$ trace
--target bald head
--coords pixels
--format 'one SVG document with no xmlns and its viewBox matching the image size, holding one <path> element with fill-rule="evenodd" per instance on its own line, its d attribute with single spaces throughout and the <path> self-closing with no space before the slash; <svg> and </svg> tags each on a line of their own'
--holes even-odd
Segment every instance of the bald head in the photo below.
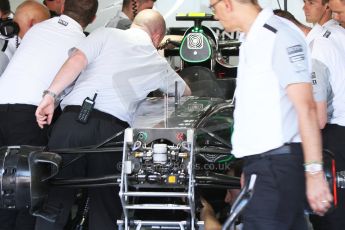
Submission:
<svg viewBox="0 0 345 230">
<path fill-rule="evenodd" d="M 36 1 L 32 0 L 29 0 L 25 1 L 17 7 L 13 20 L 18 24 L 20 29 L 19 34 L 18 34 L 21 39 L 27 31 L 35 24 L 50 18 L 50 14 L 48 8 L 42 4 Z"/>
<path fill-rule="evenodd" d="M 157 47 L 160 43 L 164 36 L 166 31 L 166 26 L 165 21 L 162 15 L 158 12 L 154 10 L 150 9 L 146 9 L 139 12 L 137 16 L 134 19 L 131 27 L 138 27 L 146 31 L 150 36 L 153 42 L 155 47 Z"/>
</svg>

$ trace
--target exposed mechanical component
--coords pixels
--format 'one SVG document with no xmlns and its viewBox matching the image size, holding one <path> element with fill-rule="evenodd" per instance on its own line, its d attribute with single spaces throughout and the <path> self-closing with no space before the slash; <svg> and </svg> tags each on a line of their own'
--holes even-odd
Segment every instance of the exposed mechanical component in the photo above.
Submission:
<svg viewBox="0 0 345 230">
<path fill-rule="evenodd" d="M 43 213 L 42 205 L 46 198 L 48 193 L 49 180 L 57 174 L 61 160 L 60 156 L 54 153 L 44 152 L 42 147 L 20 146 L 0 147 L 0 187 L 1 193 L 0 206 L 1 208 L 14 209 L 30 208 L 31 213 L 36 216 L 44 216 L 49 219 L 55 217 Z"/>
<path fill-rule="evenodd" d="M 188 163 L 189 153 L 187 149 L 188 147 L 185 141 L 175 145 L 170 145 L 163 143 L 162 144 L 156 143 L 151 143 L 151 146 L 147 146 L 145 142 L 144 143 L 139 140 L 136 140 L 131 151 L 128 155 L 127 161 L 125 162 L 126 172 L 132 175 L 131 179 L 132 183 L 135 178 L 141 187 L 146 183 L 162 185 L 166 184 L 170 185 L 175 184 L 184 184 L 186 172 L 187 168 L 185 164 Z M 143 132 L 139 132 L 138 137 L 142 136 Z M 184 133 L 178 133 L 177 136 L 180 135 L 184 136 Z"/>
<path fill-rule="evenodd" d="M 172 210 L 186 214 L 190 217 L 191 230 L 194 228 L 196 218 L 195 213 L 194 186 L 195 181 L 194 172 L 194 149 L 195 137 L 193 129 L 126 129 L 125 136 L 123 158 L 123 166 L 121 175 L 120 192 L 120 196 L 124 213 L 124 219 L 119 221 L 118 224 L 123 224 L 125 229 L 129 229 L 130 226 L 134 224 L 152 223 L 161 226 L 170 225 L 180 226 L 185 224 L 185 218 L 173 221 L 157 221 L 156 219 L 142 220 L 140 215 L 136 214 L 138 210 L 144 209 L 165 211 L 166 210 Z M 152 200 L 142 200 L 148 197 Z"/>
</svg>

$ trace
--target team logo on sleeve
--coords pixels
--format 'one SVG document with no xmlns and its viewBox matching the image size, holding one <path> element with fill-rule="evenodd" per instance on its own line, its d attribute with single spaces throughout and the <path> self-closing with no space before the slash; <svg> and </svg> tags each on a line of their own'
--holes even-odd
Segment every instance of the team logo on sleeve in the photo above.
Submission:
<svg viewBox="0 0 345 230">
<path fill-rule="evenodd" d="M 292 55 L 298 53 L 303 53 L 303 49 L 301 45 L 296 45 L 294 46 L 288 47 L 287 50 L 289 55 Z"/>
<path fill-rule="evenodd" d="M 294 46 L 288 47 L 287 50 L 289 57 L 290 61 L 293 63 L 304 60 L 305 58 L 305 57 L 302 46 L 300 45 L 296 45 Z"/>
<path fill-rule="evenodd" d="M 305 52 L 302 45 L 293 45 L 295 46 L 288 47 L 287 50 L 288 56 L 290 61 L 294 66 L 297 72 L 305 71 L 307 68 L 306 62 L 305 61 L 306 57 L 305 56 Z"/>
</svg>

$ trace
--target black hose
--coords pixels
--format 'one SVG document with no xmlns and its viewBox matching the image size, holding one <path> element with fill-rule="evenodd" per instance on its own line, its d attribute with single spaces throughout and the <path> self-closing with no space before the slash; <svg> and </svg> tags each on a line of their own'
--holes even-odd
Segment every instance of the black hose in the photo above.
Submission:
<svg viewBox="0 0 345 230">
<path fill-rule="evenodd" d="M 196 148 L 195 151 L 197 154 L 204 153 L 210 153 L 222 155 L 230 155 L 230 153 L 231 149 L 229 148 L 212 147 L 205 147 L 201 148 Z"/>
<path fill-rule="evenodd" d="M 101 148 L 97 149 L 91 148 L 93 149 L 85 148 L 73 148 L 63 149 L 49 150 L 49 152 L 53 152 L 59 154 L 82 154 L 99 153 L 106 153 L 117 152 L 121 152 L 123 151 L 123 147 L 112 147 L 110 148 Z"/>
<path fill-rule="evenodd" d="M 57 186 L 74 185 L 79 185 L 79 186 L 100 183 L 113 183 L 118 184 L 117 180 L 121 178 L 121 176 L 119 175 L 108 175 L 106 176 L 90 178 L 82 178 L 62 179 L 55 179 L 50 181 L 51 185 Z"/>
<path fill-rule="evenodd" d="M 118 180 L 122 177 L 119 175 L 106 175 L 108 176 L 89 178 L 83 178 L 61 179 L 55 179 L 50 181 L 51 186 L 64 187 L 75 187 L 82 188 L 86 187 L 109 186 L 114 186 L 119 184 Z M 196 176 L 195 178 L 197 183 L 201 185 L 209 184 L 223 186 L 239 187 L 240 183 L 239 178 L 218 174 L 214 174 L 211 176 Z"/>
<path fill-rule="evenodd" d="M 118 186 L 118 183 L 112 182 L 114 183 L 107 183 L 91 184 L 75 184 L 65 185 L 61 185 L 58 187 L 69 188 L 91 188 L 108 187 L 113 187 Z"/>
</svg>

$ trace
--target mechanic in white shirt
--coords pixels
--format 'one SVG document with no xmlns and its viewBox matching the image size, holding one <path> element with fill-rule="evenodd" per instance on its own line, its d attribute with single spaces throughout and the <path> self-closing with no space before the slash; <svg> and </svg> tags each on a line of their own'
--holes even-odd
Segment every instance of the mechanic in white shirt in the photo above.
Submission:
<svg viewBox="0 0 345 230">
<path fill-rule="evenodd" d="M 345 29 L 341 27 L 338 21 L 332 19 L 332 15 L 334 14 L 329 6 L 329 0 L 306 0 L 303 8 L 306 16 L 306 21 L 313 24 L 312 30 L 307 36 L 307 42 L 310 43 L 316 37 L 320 36 L 320 34 L 327 36 L 332 42 L 336 43 L 338 49 L 345 50 L 345 43 L 344 39 Z"/>
<path fill-rule="evenodd" d="M 27 31 L 34 25 L 49 18 L 50 16 L 48 9 L 43 5 L 35 1 L 25 1 L 17 7 L 13 20 L 9 20 L 2 24 L 1 22 L 0 31 L 13 31 L 13 33 L 7 35 L 0 38 L 0 45 L 1 49 L 0 56 L 0 76 L 4 71 L 13 55 L 19 45 L 21 40 Z"/>
<path fill-rule="evenodd" d="M 152 9 L 154 4 L 155 0 L 124 0 L 122 4 L 122 11 L 118 14 L 120 15 L 115 15 L 106 25 L 106 27 L 109 27 L 121 29 L 126 30 L 124 29 L 129 29 L 136 14 L 145 9 Z"/>
<path fill-rule="evenodd" d="M 292 24 L 274 15 L 271 9 L 262 10 L 256 0 L 210 0 L 210 6 L 226 31 L 243 31 L 239 60 L 234 117 L 234 130 L 232 138 L 233 154 L 237 157 L 244 157 L 244 177 L 247 181 L 252 173 L 258 175 L 253 196 L 243 213 L 244 230 L 307 229 L 307 225 L 304 216 L 305 185 L 308 200 L 311 207 L 314 211 L 322 215 L 329 209 L 332 198 L 322 168 L 321 139 L 317 121 L 315 105 L 313 99 L 307 48 L 302 33 Z M 306 168 L 303 171 L 303 162 Z"/>
<path fill-rule="evenodd" d="M 83 28 L 93 21 L 97 10 L 98 4 L 97 0 L 66 0 L 64 8 L 64 15 L 50 19 L 35 25 L 26 33 L 6 69 L 0 78 L 0 146 L 19 145 L 26 145 L 43 146 L 47 144 L 47 129 L 42 130 L 37 125 L 34 113 L 42 97 L 42 93 L 50 84 L 55 75 L 61 66 L 68 57 L 68 51 L 86 37 L 83 33 Z M 28 1 L 28 4 L 39 4 L 34 1 Z M 5 225 L 5 223 L 12 224 L 6 221 L 0 223 Z M 49 16 L 48 10 L 46 9 L 47 15 Z"/>
<path fill-rule="evenodd" d="M 320 127 L 323 128 L 328 120 L 332 118 L 332 123 L 339 123 L 345 125 L 345 106 L 341 105 L 345 103 L 345 79 L 343 78 L 345 51 L 345 30 L 332 19 L 332 13 L 328 5 L 328 0 L 306 0 L 303 9 L 304 9 L 307 21 L 314 24 L 314 26 L 307 36 L 307 42 L 311 51 L 312 64 L 313 73 L 312 74 L 314 86 L 320 81 L 332 83 L 332 90 L 331 94 L 336 95 L 328 99 L 329 104 L 328 107 L 326 99 L 318 103 L 318 114 L 320 122 Z M 318 75 L 316 71 L 322 70 L 324 75 L 326 70 L 332 79 L 325 79 L 320 72 Z M 327 109 L 332 112 L 327 114 Z M 322 89 L 326 89 L 323 85 Z M 330 115 L 331 117 L 327 119 Z"/>
<path fill-rule="evenodd" d="M 143 100 L 152 91 L 159 89 L 165 92 L 174 92 L 174 84 L 176 80 L 180 95 L 190 95 L 190 90 L 183 80 L 173 70 L 163 57 L 159 55 L 156 48 L 164 36 L 165 32 L 165 21 L 159 13 L 153 10 L 143 10 L 136 16 L 130 29 L 122 30 L 111 28 L 100 28 L 89 35 L 81 44 L 77 45 L 74 51 L 58 73 L 36 111 L 37 122 L 41 127 L 50 123 L 54 110 L 54 97 L 76 80 L 73 90 L 62 100 L 61 104 L 64 109 L 54 127 L 48 144 L 48 148 L 65 148 L 89 146 L 99 144 L 115 134 L 127 128 L 132 121 L 132 117 L 139 102 Z M 90 199 L 89 224 L 89 229 L 116 229 L 116 220 L 121 218 L 122 211 L 117 191 L 113 188 L 90 188 L 88 194 Z M 121 154 L 96 153 L 87 155 L 87 176 L 97 177 L 116 173 L 116 164 L 121 161 Z M 90 111 L 88 119 L 82 116 L 82 105 L 85 99 L 90 102 L 93 98 L 94 108 Z"/>
<path fill-rule="evenodd" d="M 314 97 L 316 101 L 320 126 L 322 129 L 323 147 L 332 151 L 335 155 L 336 171 L 341 171 L 345 170 L 345 142 L 341 139 L 345 134 L 345 80 L 344 76 L 345 70 L 345 31 L 337 22 L 332 19 L 332 14 L 328 0 L 306 0 L 303 9 L 304 9 L 307 21 L 314 24 L 314 26 L 307 36 L 307 41 L 311 51 L 312 65 L 312 77 L 314 92 Z M 310 216 L 315 230 L 333 230 L 342 229 L 345 225 L 345 192 L 341 189 L 337 189 L 338 206 L 331 212 L 324 217 Z"/>
<path fill-rule="evenodd" d="M 0 27 L 0 31 L 5 33 L 9 38 L 1 37 L 0 40 L 0 45 L 1 49 L 0 54 L 0 78 L 17 48 L 20 40 L 29 29 L 33 25 L 49 18 L 50 16 L 48 9 L 43 5 L 35 1 L 25 1 L 17 7 L 14 19 L 2 21 Z M 27 209 L 24 209 L 19 211 L 13 210 L 0 210 L 0 229 L 5 230 L 10 229 L 14 229 L 18 230 L 24 228 L 33 229 L 34 219 L 29 213 Z M 6 118 L 0 115 L 1 131 L 0 146 L 14 144 L 14 142 L 9 142 L 3 140 L 11 137 L 11 133 L 3 133 L 3 124 L 8 122 Z M 6 1 L 2 1 L 1 4 L 7 3 Z M 1 111 L 4 108 L 0 108 Z M 7 33 L 11 31 L 11 33 Z"/>
<path fill-rule="evenodd" d="M 8 117 L 10 111 L 16 111 L 20 117 L 16 119 L 11 119 L 11 132 L 1 129 L 1 137 L 6 136 L 6 141 L 0 138 L 1 145 L 25 144 L 44 145 L 47 140 L 43 137 L 42 142 L 35 140 L 35 129 L 39 138 L 42 134 L 42 130 L 37 127 L 35 120 L 23 119 L 27 116 L 33 118 L 33 113 L 41 100 L 43 90 L 47 88 L 61 66 L 68 57 L 68 50 L 85 38 L 83 31 L 83 27 L 87 26 L 93 19 L 97 8 L 84 12 L 77 12 L 69 7 L 75 8 L 76 3 L 70 4 L 74 1 L 70 0 L 65 7 L 65 14 L 60 17 L 53 18 L 36 25 L 29 30 L 26 34 L 3 74 L 0 78 L 0 108 L 4 108 L 0 111 L 0 116 Z M 0 127 L 7 127 L 9 121 L 5 119 L 0 119 Z M 74 19 L 72 14 L 84 14 L 81 19 Z M 26 136 L 30 136 L 30 140 L 26 140 Z M 19 130 L 17 134 L 14 127 Z M 24 113 L 30 109 L 31 112 Z M 25 111 L 20 111 L 21 107 Z"/>
</svg>

